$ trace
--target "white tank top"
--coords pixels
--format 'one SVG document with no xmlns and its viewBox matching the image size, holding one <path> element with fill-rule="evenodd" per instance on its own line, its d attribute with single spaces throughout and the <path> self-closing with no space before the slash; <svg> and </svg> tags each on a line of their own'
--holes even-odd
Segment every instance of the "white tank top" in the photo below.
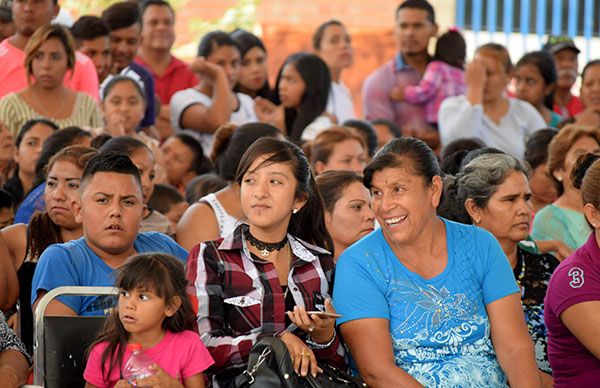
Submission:
<svg viewBox="0 0 600 388">
<path fill-rule="evenodd" d="M 237 225 L 238 221 L 236 218 L 227 213 L 223 207 L 218 200 L 214 193 L 211 193 L 199 199 L 198 202 L 203 202 L 208 204 L 213 210 L 216 216 L 219 228 L 219 237 L 225 237 L 231 234 L 234 230 Z"/>
</svg>

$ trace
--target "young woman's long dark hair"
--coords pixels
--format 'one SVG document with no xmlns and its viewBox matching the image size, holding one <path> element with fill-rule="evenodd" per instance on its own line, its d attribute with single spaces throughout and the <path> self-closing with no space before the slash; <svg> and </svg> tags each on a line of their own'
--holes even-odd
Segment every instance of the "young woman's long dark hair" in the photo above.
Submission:
<svg viewBox="0 0 600 388">
<path fill-rule="evenodd" d="M 175 333 L 194 329 L 195 317 L 191 303 L 187 297 L 186 288 L 187 284 L 184 266 L 181 261 L 171 255 L 160 253 L 148 253 L 134 256 L 127 262 L 116 270 L 116 278 L 115 287 L 125 291 L 129 291 L 139 288 L 147 289 L 164 299 L 167 304 L 173 303 L 174 298 L 180 298 L 181 305 L 173 316 L 165 318 L 162 323 L 162 328 L 167 331 Z M 129 335 L 119 318 L 118 309 L 116 307 L 106 321 L 103 330 L 88 350 L 88 356 L 90 350 L 96 345 L 106 341 L 108 345 L 102 354 L 101 359 L 103 376 L 107 378 L 115 367 L 121 367 Z"/>
<path fill-rule="evenodd" d="M 261 138 L 252 144 L 244 154 L 239 164 L 236 174 L 236 181 L 241 185 L 244 175 L 256 159 L 262 156 L 268 157 L 261 164 L 266 165 L 277 163 L 283 163 L 290 164 L 297 182 L 296 193 L 296 198 L 305 198 L 308 202 L 291 218 L 288 228 L 288 233 L 314 245 L 324 248 L 333 253 L 333 242 L 325 226 L 323 201 L 315 182 L 307 158 L 298 146 L 288 141 L 275 138 Z"/>
<path fill-rule="evenodd" d="M 285 108 L 285 123 L 289 140 L 296 142 L 300 141 L 303 130 L 313 121 L 325 111 L 331 86 L 331 78 L 329 70 L 325 62 L 316 55 L 305 52 L 300 52 L 289 56 L 281 67 L 277 78 L 275 90 L 275 103 L 280 105 L 279 86 L 283 70 L 288 65 L 294 66 L 306 85 L 305 90 L 298 108 Z"/>
<path fill-rule="evenodd" d="M 230 33 L 231 38 L 237 43 L 241 51 L 242 63 L 247 52 L 256 47 L 263 51 L 266 56 L 267 52 L 266 49 L 262 41 L 255 35 L 243 29 L 237 29 Z M 269 84 L 268 78 L 266 79 L 264 85 L 256 93 L 256 95 L 269 100 L 273 100 L 273 92 Z M 240 92 L 245 93 L 239 87 L 239 81 L 233 90 L 236 92 Z"/>
</svg>

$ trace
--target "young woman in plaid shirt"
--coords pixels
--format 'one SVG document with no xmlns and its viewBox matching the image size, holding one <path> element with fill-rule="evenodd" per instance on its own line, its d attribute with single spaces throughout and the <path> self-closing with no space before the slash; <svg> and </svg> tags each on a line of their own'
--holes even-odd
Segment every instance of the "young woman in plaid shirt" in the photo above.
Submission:
<svg viewBox="0 0 600 388">
<path fill-rule="evenodd" d="M 211 371 L 218 387 L 226 387 L 245 369 L 251 347 L 264 336 L 277 336 L 286 344 L 296 370 L 303 375 L 317 373 L 317 359 L 344 367 L 344 351 L 335 329 L 335 319 L 321 318 L 306 311 L 320 310 L 334 312 L 330 299 L 334 264 L 331 253 L 321 247 L 332 249 L 331 239 L 325 227 L 322 200 L 316 188 L 307 159 L 298 146 L 287 141 L 271 138 L 263 138 L 254 143 L 245 153 L 238 167 L 236 180 L 241 186 L 241 203 L 248 222 L 237 227 L 232 235 L 211 242 L 201 243 L 192 249 L 190 257 L 197 257 L 197 265 L 188 269 L 188 279 L 193 279 L 194 291 L 198 299 L 198 327 L 203 340 L 215 361 Z"/>
</svg>

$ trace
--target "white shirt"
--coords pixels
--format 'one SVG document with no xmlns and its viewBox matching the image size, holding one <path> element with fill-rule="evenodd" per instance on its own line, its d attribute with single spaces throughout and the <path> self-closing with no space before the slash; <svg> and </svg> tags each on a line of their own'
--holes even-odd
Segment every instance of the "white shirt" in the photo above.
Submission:
<svg viewBox="0 0 600 388">
<path fill-rule="evenodd" d="M 204 105 L 209 108 L 212 104 L 211 97 L 193 88 L 189 88 L 177 92 L 173 95 L 170 102 L 171 110 L 171 122 L 172 128 L 176 131 L 180 131 L 185 129 L 180 126 L 182 117 L 186 109 L 193 105 L 198 104 Z M 257 122 L 258 120 L 254 110 L 254 101 L 250 96 L 240 93 L 235 93 L 240 105 L 237 110 L 231 113 L 229 120 L 232 124 L 241 125 L 252 122 Z M 205 155 L 210 155 L 213 141 L 213 134 L 193 131 L 195 133 L 202 144 Z"/>
<path fill-rule="evenodd" d="M 332 81 L 327 104 L 326 112 L 330 113 L 335 116 L 338 124 L 342 125 L 347 119 L 355 119 L 356 115 L 354 109 L 354 105 L 351 92 L 341 80 L 339 83 Z"/>
<path fill-rule="evenodd" d="M 474 137 L 481 139 L 488 146 L 497 148 L 518 158 L 523 158 L 525 147 L 525 143 L 529 136 L 538 130 L 548 127 L 540 113 L 530 104 L 521 100 L 509 98 L 509 110 L 501 119 L 498 125 L 484 114 L 482 104 L 472 105 L 467 99 L 465 95 L 446 98 L 440 106 L 438 126 L 443 146 L 459 138 Z"/>
</svg>

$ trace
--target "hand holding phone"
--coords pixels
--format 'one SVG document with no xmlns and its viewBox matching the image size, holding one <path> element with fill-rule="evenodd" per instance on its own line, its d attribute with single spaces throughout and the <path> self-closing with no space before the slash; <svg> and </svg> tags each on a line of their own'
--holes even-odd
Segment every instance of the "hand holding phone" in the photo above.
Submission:
<svg viewBox="0 0 600 388">
<path fill-rule="evenodd" d="M 326 312 L 317 310 L 315 311 L 307 311 L 307 313 L 310 317 L 310 315 L 315 315 L 319 317 L 320 318 L 333 318 L 335 319 L 340 318 L 343 316 L 342 315 L 335 313 Z"/>
</svg>

